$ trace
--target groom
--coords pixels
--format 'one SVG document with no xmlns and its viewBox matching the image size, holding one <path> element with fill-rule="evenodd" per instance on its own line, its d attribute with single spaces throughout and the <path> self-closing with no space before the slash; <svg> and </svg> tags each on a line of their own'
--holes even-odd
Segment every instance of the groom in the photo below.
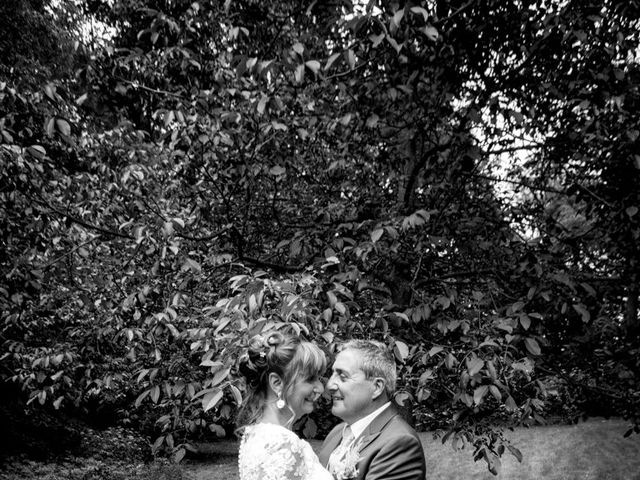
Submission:
<svg viewBox="0 0 640 480">
<path fill-rule="evenodd" d="M 336 478 L 356 478 L 360 480 L 424 480 L 426 467 L 423 448 L 416 433 L 400 416 L 391 402 L 395 389 L 396 375 L 394 358 L 383 343 L 366 340 L 353 340 L 344 344 L 332 367 L 333 372 L 326 386 L 333 399 L 332 413 L 344 421 L 331 431 L 324 442 L 319 455 L 320 460 Z"/>
</svg>

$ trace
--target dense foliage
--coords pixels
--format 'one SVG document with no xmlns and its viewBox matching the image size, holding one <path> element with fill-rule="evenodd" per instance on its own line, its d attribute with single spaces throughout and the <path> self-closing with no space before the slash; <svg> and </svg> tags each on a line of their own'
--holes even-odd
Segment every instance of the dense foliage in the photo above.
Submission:
<svg viewBox="0 0 640 480">
<path fill-rule="evenodd" d="M 108 412 L 126 424 L 147 428 L 146 419 L 158 420 L 154 450 L 171 452 L 179 461 L 202 432 L 229 435 L 243 390 L 235 365 L 247 337 L 267 327 L 295 329 L 333 353 L 338 342 L 351 336 L 383 338 L 398 358 L 402 382 L 395 402 L 406 407 L 420 428 L 444 428 L 455 445 L 471 444 L 473 454 L 496 473 L 506 447 L 496 423 L 543 421 L 546 415 L 623 414 L 638 427 L 640 174 L 639 7 L 638 1 L 454 0 L 391 2 L 112 0 L 60 2 L 22 0 L 0 7 L 0 122 L 1 336 L 0 379 L 21 385 L 28 404 L 81 413 Z"/>
</svg>

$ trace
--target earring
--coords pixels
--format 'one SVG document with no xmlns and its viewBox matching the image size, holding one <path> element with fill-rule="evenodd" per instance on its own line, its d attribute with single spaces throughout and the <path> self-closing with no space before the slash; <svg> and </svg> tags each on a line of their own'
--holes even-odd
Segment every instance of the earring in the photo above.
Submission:
<svg viewBox="0 0 640 480">
<path fill-rule="evenodd" d="M 285 406 L 285 402 L 283 398 L 282 400 L 281 394 L 278 395 L 278 399 L 276 402 L 276 407 L 279 409 L 283 409 Z"/>
</svg>

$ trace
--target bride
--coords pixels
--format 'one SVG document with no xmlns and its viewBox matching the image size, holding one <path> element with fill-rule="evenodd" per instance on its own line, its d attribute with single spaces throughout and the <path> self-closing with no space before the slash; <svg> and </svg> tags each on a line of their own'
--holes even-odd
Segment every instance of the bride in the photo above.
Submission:
<svg viewBox="0 0 640 480">
<path fill-rule="evenodd" d="M 315 345 L 295 337 L 274 331 L 253 337 L 250 341 L 247 355 L 240 362 L 240 370 L 247 382 L 247 393 L 238 417 L 238 423 L 242 432 L 239 455 L 239 480 L 332 480 L 332 476 L 320 463 L 309 443 L 301 439 L 290 429 L 295 420 L 313 411 L 315 402 L 324 390 L 319 378 L 326 368 L 325 354 Z"/>
</svg>

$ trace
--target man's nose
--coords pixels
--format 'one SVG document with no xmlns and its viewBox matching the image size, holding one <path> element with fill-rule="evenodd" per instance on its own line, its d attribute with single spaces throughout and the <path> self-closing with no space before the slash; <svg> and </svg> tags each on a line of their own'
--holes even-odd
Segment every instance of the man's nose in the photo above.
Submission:
<svg viewBox="0 0 640 480">
<path fill-rule="evenodd" d="M 338 389 L 334 379 L 335 375 L 333 373 L 330 378 L 328 380 L 325 387 L 328 391 L 332 392 Z"/>
</svg>

